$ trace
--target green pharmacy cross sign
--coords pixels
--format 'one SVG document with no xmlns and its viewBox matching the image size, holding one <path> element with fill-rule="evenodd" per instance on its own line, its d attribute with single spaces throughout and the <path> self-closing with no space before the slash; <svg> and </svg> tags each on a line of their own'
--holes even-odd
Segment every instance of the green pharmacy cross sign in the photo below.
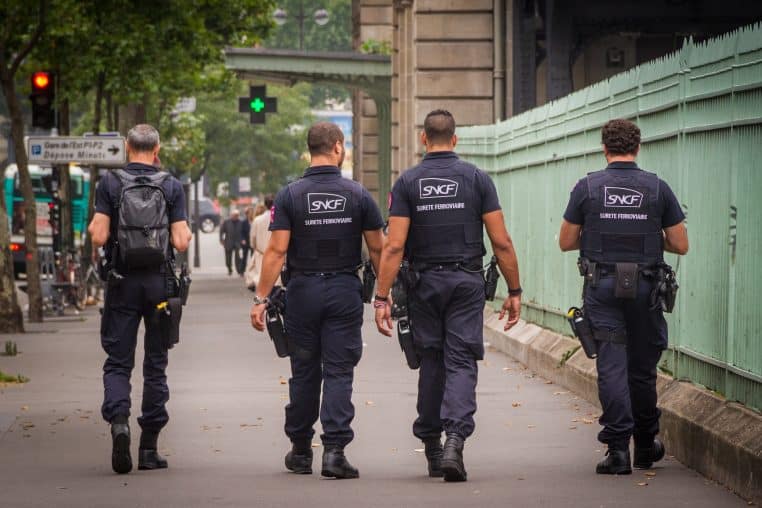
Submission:
<svg viewBox="0 0 762 508">
<path fill-rule="evenodd" d="M 266 97 L 266 86 L 251 86 L 249 97 L 239 97 L 239 112 L 244 113 L 249 113 L 250 117 L 250 123 L 255 124 L 264 124 L 266 120 L 265 113 L 273 113 L 277 112 L 277 99 L 273 97 Z"/>
</svg>

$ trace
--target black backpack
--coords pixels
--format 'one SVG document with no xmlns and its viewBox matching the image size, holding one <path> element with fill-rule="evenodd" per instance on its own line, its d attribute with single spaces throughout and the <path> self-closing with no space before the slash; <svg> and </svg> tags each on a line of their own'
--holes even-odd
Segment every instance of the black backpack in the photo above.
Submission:
<svg viewBox="0 0 762 508">
<path fill-rule="evenodd" d="M 167 200 L 161 184 L 171 175 L 165 172 L 137 176 L 118 169 L 115 173 L 122 185 L 118 208 L 117 240 L 120 265 L 129 269 L 158 267 L 165 262 L 170 254 L 170 233 Z"/>
</svg>

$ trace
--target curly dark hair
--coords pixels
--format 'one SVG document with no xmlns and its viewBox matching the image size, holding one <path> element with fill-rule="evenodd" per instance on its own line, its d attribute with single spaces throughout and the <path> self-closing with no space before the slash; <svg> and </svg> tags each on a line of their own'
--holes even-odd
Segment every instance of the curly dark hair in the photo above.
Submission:
<svg viewBox="0 0 762 508">
<path fill-rule="evenodd" d="M 611 155 L 618 155 L 635 154 L 638 150 L 641 140 L 641 133 L 639 127 L 634 123 L 625 119 L 614 119 L 609 121 L 602 127 L 601 134 L 602 143 Z"/>
</svg>

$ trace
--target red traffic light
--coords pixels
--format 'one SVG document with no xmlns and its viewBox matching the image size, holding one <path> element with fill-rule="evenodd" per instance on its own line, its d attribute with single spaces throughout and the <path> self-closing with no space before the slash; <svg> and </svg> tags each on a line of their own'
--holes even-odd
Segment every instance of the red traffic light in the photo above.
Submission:
<svg viewBox="0 0 762 508">
<path fill-rule="evenodd" d="M 33 87 L 38 90 L 43 90 L 47 88 L 51 83 L 50 74 L 46 72 L 35 72 L 32 77 Z"/>
</svg>

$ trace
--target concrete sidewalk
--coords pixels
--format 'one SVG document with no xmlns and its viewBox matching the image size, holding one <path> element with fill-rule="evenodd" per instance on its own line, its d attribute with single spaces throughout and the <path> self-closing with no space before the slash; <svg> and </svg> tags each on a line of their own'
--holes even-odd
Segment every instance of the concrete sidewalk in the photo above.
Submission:
<svg viewBox="0 0 762 508">
<path fill-rule="evenodd" d="M 97 310 L 87 310 L 83 320 L 50 321 L 23 336 L 0 336 L 18 342 L 21 354 L 16 358 L 0 357 L 0 370 L 30 377 L 28 385 L 0 387 L 0 507 L 73 506 L 142 506 L 183 507 L 232 506 L 391 507 L 424 506 L 535 507 L 545 506 L 614 507 L 706 507 L 745 506 L 746 502 L 669 458 L 647 476 L 642 471 L 626 477 L 599 477 L 592 472 L 603 451 L 596 441 L 598 410 L 572 393 L 533 374 L 505 355 L 491 349 L 480 366 L 479 403 L 476 434 L 465 445 L 469 482 L 451 485 L 427 477 L 421 443 L 411 435 L 418 373 L 406 369 L 397 344 L 378 335 L 368 313 L 363 337 L 367 345 L 356 376 L 354 402 L 358 413 L 353 425 L 357 438 L 347 449 L 348 458 L 360 469 L 360 480 L 340 481 L 286 474 L 282 458 L 290 445 L 283 434 L 283 408 L 287 399 L 288 362 L 277 358 L 267 336 L 253 331 L 248 322 L 250 298 L 239 279 L 197 274 L 184 318 L 182 341 L 170 354 L 170 423 L 160 438 L 160 448 L 170 461 L 169 470 L 115 475 L 110 470 L 110 437 L 99 412 L 102 394 L 101 367 L 105 356 L 99 344 Z M 139 366 L 133 377 L 133 407 L 139 409 L 142 380 Z M 131 421 L 134 436 L 139 433 L 134 414 Z M 142 346 L 136 364 L 141 364 Z"/>
</svg>

